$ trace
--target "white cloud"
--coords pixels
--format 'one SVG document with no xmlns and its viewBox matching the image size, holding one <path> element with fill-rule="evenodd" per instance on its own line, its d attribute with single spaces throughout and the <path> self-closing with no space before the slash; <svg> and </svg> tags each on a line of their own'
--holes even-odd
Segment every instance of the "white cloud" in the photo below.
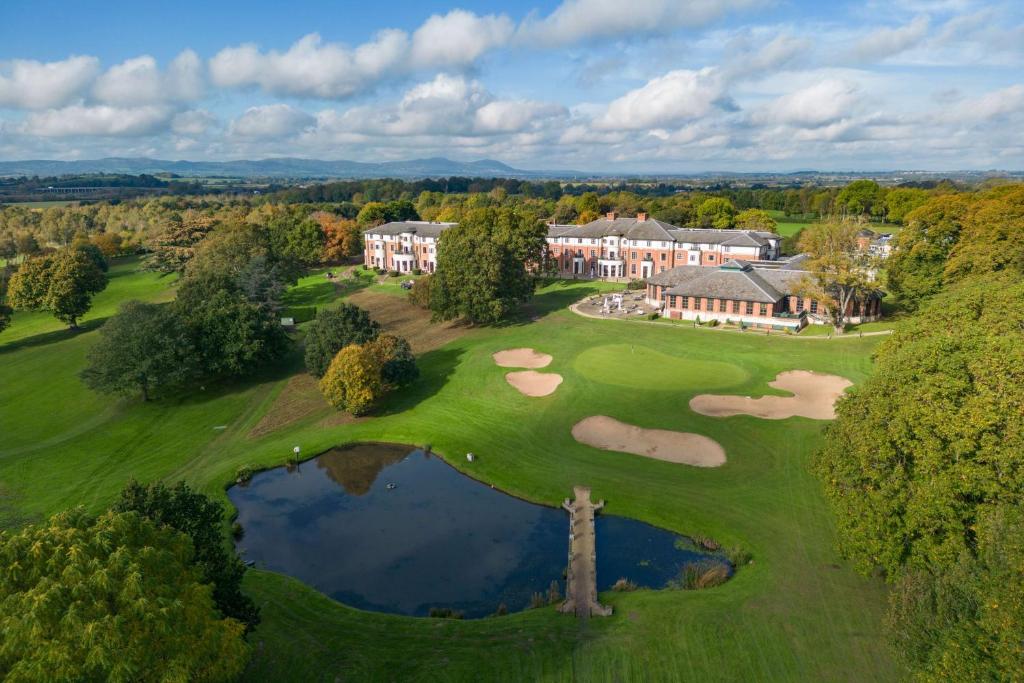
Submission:
<svg viewBox="0 0 1024 683">
<path fill-rule="evenodd" d="M 763 123 L 786 124 L 803 127 L 816 127 L 833 123 L 852 114 L 860 100 L 859 88 L 856 84 L 840 79 L 825 79 L 815 84 L 778 97 L 753 115 L 754 120 Z"/>
<path fill-rule="evenodd" d="M 860 39 L 853 48 L 853 57 L 862 60 L 880 60 L 903 52 L 921 43 L 927 36 L 930 23 L 929 18 L 925 15 L 921 15 L 914 18 L 909 24 L 896 28 L 885 27 L 877 29 Z"/>
<path fill-rule="evenodd" d="M 474 119 L 474 130 L 483 133 L 501 133 L 518 132 L 526 129 L 536 122 L 548 119 L 564 117 L 567 113 L 563 106 L 548 103 L 532 101 L 513 101 L 508 100 L 490 102 L 477 110 Z"/>
<path fill-rule="evenodd" d="M 136 107 L 125 107 L 72 105 L 64 108 L 31 113 L 24 122 L 23 131 L 28 134 L 44 137 L 95 136 L 129 137 L 150 135 L 165 130 L 173 113 L 166 107 L 151 105 Z"/>
<path fill-rule="evenodd" d="M 507 43 L 514 30 L 514 23 L 505 15 L 479 16 L 463 10 L 454 10 L 445 15 L 434 15 L 415 31 L 412 38 L 411 62 L 414 67 L 429 66 L 451 67 L 471 64 L 489 50 Z"/>
<path fill-rule="evenodd" d="M 690 70 L 676 70 L 651 80 L 643 86 L 627 93 L 609 104 L 606 111 L 594 121 L 595 128 L 613 130 L 634 130 L 672 126 L 707 115 L 722 101 L 725 94 L 720 73 L 714 68 L 708 67 L 698 71 Z"/>
<path fill-rule="evenodd" d="M 146 55 L 130 59 L 110 68 L 97 79 L 93 88 L 93 96 L 100 102 L 118 105 L 135 105 L 177 101 L 193 101 L 202 97 L 204 90 L 203 64 L 197 54 L 189 49 L 176 56 L 165 72 L 161 73 L 154 58 Z"/>
<path fill-rule="evenodd" d="M 258 106 L 249 108 L 238 118 L 233 121 L 230 126 L 230 134 L 246 138 L 278 138 L 290 136 L 316 123 L 316 118 L 289 105 L 280 103 L 270 105 Z"/>
<path fill-rule="evenodd" d="M 65 60 L 46 63 L 30 60 L 15 59 L 8 62 L 0 62 L 0 106 L 23 109 L 43 109 L 61 106 L 78 98 L 95 77 L 99 69 L 99 61 L 93 56 L 72 56 Z"/>
<path fill-rule="evenodd" d="M 1009 87 L 985 93 L 979 96 L 970 98 L 956 105 L 937 117 L 941 121 L 958 124 L 968 124 L 993 120 L 1018 115 L 1024 118 L 1024 85 L 1018 84 Z"/>
<path fill-rule="evenodd" d="M 594 38 L 627 36 L 634 33 L 651 34 L 665 33 L 679 27 L 704 25 L 730 12 L 766 4 L 761 0 L 639 0 L 565 0 L 549 15 L 541 19 L 534 17 L 522 22 L 518 35 L 523 42 L 551 45 L 565 45 Z"/>
</svg>

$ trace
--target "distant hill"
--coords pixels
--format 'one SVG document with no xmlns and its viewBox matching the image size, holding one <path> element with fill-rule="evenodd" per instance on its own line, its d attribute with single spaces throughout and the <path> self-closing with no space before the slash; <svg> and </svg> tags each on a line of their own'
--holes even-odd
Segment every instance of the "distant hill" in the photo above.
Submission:
<svg viewBox="0 0 1024 683">
<path fill-rule="evenodd" d="M 342 160 L 331 161 L 296 158 L 276 158 L 214 162 L 179 160 L 175 161 L 146 158 L 111 158 L 91 160 L 60 161 L 49 160 L 0 161 L 0 176 L 56 176 L 95 173 L 126 174 L 148 174 L 171 173 L 186 177 L 218 176 L 235 177 L 300 178 L 364 178 L 385 177 L 410 178 L 460 176 L 481 177 L 532 178 L 549 178 L 579 175 L 571 171 L 536 171 L 517 169 L 498 161 L 488 159 L 468 162 L 454 161 L 443 157 L 371 163 Z"/>
</svg>

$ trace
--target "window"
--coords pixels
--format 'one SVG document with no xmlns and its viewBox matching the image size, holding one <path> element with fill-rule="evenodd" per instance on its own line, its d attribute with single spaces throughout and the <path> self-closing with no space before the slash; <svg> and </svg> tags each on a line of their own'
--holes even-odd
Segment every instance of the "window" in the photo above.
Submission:
<svg viewBox="0 0 1024 683">
<path fill-rule="evenodd" d="M 759 315 L 762 316 L 766 316 L 767 314 L 767 305 L 763 303 L 762 302 L 759 306 Z"/>
<path fill-rule="evenodd" d="M 689 308 L 689 299 L 691 299 L 687 296 L 683 296 L 682 299 L 681 308 L 685 310 Z"/>
<path fill-rule="evenodd" d="M 697 255 L 695 254 L 690 254 L 689 257 L 689 261 L 692 262 L 696 262 L 697 260 Z"/>
<path fill-rule="evenodd" d="M 707 303 L 707 307 L 706 310 L 710 311 L 708 312 L 712 312 L 716 309 L 716 304 L 718 300 L 714 299 L 708 299 Z"/>
<path fill-rule="evenodd" d="M 632 253 L 631 251 L 631 258 L 635 260 L 637 257 L 637 252 L 633 251 Z"/>
<path fill-rule="evenodd" d="M 669 295 L 669 307 L 671 308 L 675 308 L 677 304 L 677 298 L 679 298 L 675 295 L 671 295 L 670 297 Z"/>
<path fill-rule="evenodd" d="M 716 258 L 714 254 L 710 254 L 712 255 L 709 255 L 709 261 L 715 261 Z"/>
<path fill-rule="evenodd" d="M 596 250 L 592 249 L 590 251 L 590 256 L 593 257 L 596 255 Z"/>
<path fill-rule="evenodd" d="M 665 272 L 666 268 L 665 266 L 661 266 L 659 270 L 659 272 Z"/>
<path fill-rule="evenodd" d="M 745 311 L 746 315 L 752 315 L 753 313 L 753 302 L 746 302 Z"/>
<path fill-rule="evenodd" d="M 667 257 L 667 254 L 663 252 L 660 255 L 660 259 L 662 262 L 666 261 Z"/>
<path fill-rule="evenodd" d="M 635 275 L 636 273 L 636 266 L 635 264 L 631 264 L 630 271 L 631 274 Z"/>
<path fill-rule="evenodd" d="M 800 312 L 804 310 L 804 302 L 803 297 L 797 297 L 796 300 L 796 312 Z"/>
<path fill-rule="evenodd" d="M 727 301 L 723 299 L 719 300 L 718 311 L 721 312 L 726 312 L 727 308 Z"/>
<path fill-rule="evenodd" d="M 818 303 L 815 299 L 810 302 L 810 313 L 815 315 L 818 311 Z"/>
<path fill-rule="evenodd" d="M 652 255 L 650 252 L 646 252 L 648 253 L 645 253 L 645 260 L 653 260 Z"/>
</svg>

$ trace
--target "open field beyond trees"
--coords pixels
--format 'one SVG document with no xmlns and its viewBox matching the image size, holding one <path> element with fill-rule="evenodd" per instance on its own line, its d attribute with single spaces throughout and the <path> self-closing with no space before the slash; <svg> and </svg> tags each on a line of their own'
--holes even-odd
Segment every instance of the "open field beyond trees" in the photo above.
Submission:
<svg viewBox="0 0 1024 683">
<path fill-rule="evenodd" d="M 807 462 L 822 440 L 822 422 L 803 419 L 707 418 L 687 408 L 696 394 L 783 395 L 767 386 L 782 371 L 801 369 L 863 381 L 879 337 L 827 341 L 739 334 L 714 334 L 675 326 L 630 325 L 584 318 L 567 311 L 567 305 L 598 290 L 596 283 L 556 282 L 541 289 L 521 319 L 492 328 L 433 326 L 388 283 L 329 283 L 318 271 L 289 292 L 287 306 L 328 306 L 347 297 L 409 340 L 418 355 L 421 379 L 389 397 L 375 417 L 353 419 L 329 409 L 303 371 L 300 348 L 246 382 L 193 388 L 185 397 L 150 402 L 109 400 L 86 390 L 77 377 L 99 325 L 126 298 L 165 302 L 174 296 L 173 279 L 137 271 L 136 261 L 119 260 L 79 334 L 68 333 L 46 315 L 17 313 L 0 344 L 0 521 L 9 528 L 79 504 L 97 512 L 111 503 L 126 481 L 184 480 L 227 504 L 224 492 L 241 464 L 268 467 L 284 464 L 296 444 L 309 457 L 341 443 L 366 440 L 429 445 L 460 470 L 517 496 L 555 506 L 578 485 L 590 486 L 609 512 L 749 550 L 754 560 L 721 587 L 699 591 L 641 591 L 601 595 L 615 615 L 582 623 L 549 607 L 481 620 L 413 619 L 348 608 L 285 576 L 250 570 L 245 587 L 262 609 L 262 623 L 250 637 L 254 649 L 246 680 L 313 680 L 800 681 L 889 681 L 900 677 L 880 636 L 885 586 L 857 575 L 837 556 L 833 522 Z M 708 470 L 592 448 L 574 441 L 571 426 L 590 415 L 606 415 L 639 427 L 698 433 L 720 442 L 727 454 L 725 465 Z M 528 398 L 509 386 L 491 354 L 525 346 L 554 357 L 545 370 L 565 379 L 550 397 Z M 479 456 L 473 464 L 460 457 L 469 450 Z"/>
</svg>

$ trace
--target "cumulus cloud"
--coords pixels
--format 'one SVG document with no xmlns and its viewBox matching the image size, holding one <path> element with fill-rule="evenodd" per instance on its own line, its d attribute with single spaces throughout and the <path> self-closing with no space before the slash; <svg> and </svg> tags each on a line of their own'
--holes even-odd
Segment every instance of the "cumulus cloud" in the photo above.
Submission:
<svg viewBox="0 0 1024 683">
<path fill-rule="evenodd" d="M 929 18 L 925 15 L 921 15 L 914 18 L 909 24 L 896 28 L 885 27 L 877 29 L 860 39 L 853 48 L 853 56 L 860 60 L 880 60 L 903 52 L 921 43 L 927 36 L 930 23 Z"/>
<path fill-rule="evenodd" d="M 709 67 L 699 70 L 676 70 L 651 80 L 643 86 L 627 93 L 609 104 L 606 111 L 594 121 L 595 128 L 610 130 L 632 130 L 667 127 L 680 124 L 688 120 L 702 117 L 726 103 L 723 83 L 718 69 Z"/>
<path fill-rule="evenodd" d="M 130 137 L 150 135 L 166 129 L 174 112 L 165 107 L 154 105 L 135 107 L 115 107 L 107 105 L 88 106 L 84 105 L 72 105 L 64 108 L 31 113 L 25 120 L 23 130 L 27 134 L 45 137 L 98 136 Z"/>
<path fill-rule="evenodd" d="M 100 102 L 117 105 L 136 105 L 175 101 L 193 101 L 201 98 L 204 92 L 204 75 L 202 62 L 195 52 L 187 50 L 177 56 L 169 65 L 165 72 L 161 72 L 154 58 L 146 55 L 130 59 L 110 68 L 97 79 L 93 87 L 92 94 Z"/>
<path fill-rule="evenodd" d="M 42 109 L 58 107 L 77 99 L 93 80 L 99 70 L 99 61 L 93 56 L 72 56 L 65 60 L 45 63 L 37 61 L 17 59 L 0 63 L 0 106 L 22 109 Z"/>
<path fill-rule="evenodd" d="M 410 59 L 413 66 L 434 66 L 447 67 L 471 64 L 488 51 L 507 42 L 514 31 L 514 23 L 505 15 L 479 16 L 463 10 L 454 10 L 445 15 L 434 15 L 413 33 Z"/>
<path fill-rule="evenodd" d="M 730 12 L 764 4 L 763 0 L 635 0 L 564 0 L 549 16 L 541 18 L 532 17 L 523 22 L 519 29 L 519 37 L 523 42 L 551 45 L 565 45 L 595 38 L 627 36 L 634 33 L 664 33 L 679 27 L 704 25 Z"/>
<path fill-rule="evenodd" d="M 278 138 L 290 136 L 316 123 L 316 118 L 307 113 L 285 104 L 278 103 L 269 105 L 250 107 L 238 118 L 231 123 L 229 132 L 233 135 L 245 138 Z"/>
<path fill-rule="evenodd" d="M 811 86 L 799 89 L 779 97 L 770 102 L 753 116 L 754 120 L 761 123 L 786 124 L 801 127 L 815 127 L 828 125 L 851 115 L 860 100 L 859 88 L 856 84 L 840 79 L 825 79 Z"/>
</svg>

